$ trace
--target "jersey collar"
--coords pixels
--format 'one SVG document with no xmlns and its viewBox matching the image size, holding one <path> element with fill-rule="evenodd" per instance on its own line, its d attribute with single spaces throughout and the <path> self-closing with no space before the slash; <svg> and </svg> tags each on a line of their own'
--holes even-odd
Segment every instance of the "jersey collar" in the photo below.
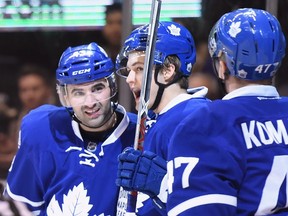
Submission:
<svg viewBox="0 0 288 216">
<path fill-rule="evenodd" d="M 192 98 L 204 98 L 206 95 L 208 91 L 208 89 L 206 87 L 202 86 L 201 87 L 195 88 L 193 88 L 187 89 L 187 93 L 180 94 L 176 97 L 171 100 L 164 108 L 159 114 L 160 115 L 166 112 L 173 107 L 182 102 L 188 100 Z"/>
<path fill-rule="evenodd" d="M 117 107 L 118 108 L 114 111 L 122 113 L 124 116 L 122 120 L 118 126 L 110 136 L 102 143 L 101 148 L 101 153 L 100 151 L 99 155 L 102 156 L 104 155 L 104 151 L 103 147 L 107 145 L 109 145 L 115 143 L 117 139 L 121 136 L 128 126 L 130 121 L 129 117 L 128 116 L 124 107 L 118 104 Z M 72 120 L 72 127 L 75 134 L 79 139 L 83 141 L 83 139 L 80 132 L 79 125 L 75 120 Z"/>
<path fill-rule="evenodd" d="M 222 98 L 224 100 L 228 100 L 236 97 L 245 96 L 252 96 L 271 97 L 279 97 L 279 94 L 274 86 L 268 85 L 252 85 L 248 86 L 242 87 L 231 92 Z"/>
</svg>

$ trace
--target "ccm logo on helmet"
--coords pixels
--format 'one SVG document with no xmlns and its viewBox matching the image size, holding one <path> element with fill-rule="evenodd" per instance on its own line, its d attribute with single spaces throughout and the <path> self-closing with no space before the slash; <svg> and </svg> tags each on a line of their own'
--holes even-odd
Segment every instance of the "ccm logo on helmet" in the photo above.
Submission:
<svg viewBox="0 0 288 216">
<path fill-rule="evenodd" d="M 91 71 L 91 68 L 87 68 L 89 69 L 84 69 L 76 71 L 74 71 L 72 72 L 72 76 L 83 74 L 88 73 Z"/>
</svg>

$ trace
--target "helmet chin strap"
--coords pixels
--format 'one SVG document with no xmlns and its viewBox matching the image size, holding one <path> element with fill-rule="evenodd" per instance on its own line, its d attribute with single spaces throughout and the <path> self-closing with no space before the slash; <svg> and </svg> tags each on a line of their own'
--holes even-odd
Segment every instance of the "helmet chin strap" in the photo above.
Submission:
<svg viewBox="0 0 288 216">
<path fill-rule="evenodd" d="M 155 100 L 153 104 L 150 109 L 153 110 L 155 110 L 159 105 L 165 89 L 169 86 L 175 83 L 180 79 L 182 78 L 182 75 L 180 73 L 176 73 L 176 74 L 171 82 L 166 84 L 160 83 L 158 82 L 157 78 L 161 68 L 160 67 L 155 69 L 154 78 L 155 82 L 159 87 Z"/>
<path fill-rule="evenodd" d="M 79 124 L 81 124 L 87 127 L 92 129 L 96 129 L 102 127 L 104 125 L 110 120 L 114 113 L 116 109 L 118 104 L 114 102 L 112 102 L 113 104 L 112 112 L 108 119 L 107 120 L 103 122 L 100 126 L 94 127 L 92 127 L 84 123 L 75 115 L 74 111 L 70 111 L 67 107 L 65 107 L 68 113 L 70 114 L 71 118 Z"/>
</svg>

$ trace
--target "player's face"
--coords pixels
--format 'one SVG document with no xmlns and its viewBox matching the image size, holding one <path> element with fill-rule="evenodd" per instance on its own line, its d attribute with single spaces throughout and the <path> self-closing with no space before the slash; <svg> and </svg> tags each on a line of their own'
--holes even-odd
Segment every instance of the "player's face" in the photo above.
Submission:
<svg viewBox="0 0 288 216">
<path fill-rule="evenodd" d="M 109 83 L 107 79 L 102 79 L 83 84 L 73 85 L 71 84 L 67 85 L 67 92 L 65 96 L 66 103 L 72 107 L 75 114 L 80 121 L 85 125 L 96 128 L 102 125 L 108 119 L 111 117 L 111 90 L 109 86 Z M 86 127 L 82 125 L 84 128 Z"/>
<path fill-rule="evenodd" d="M 30 110 L 35 108 L 48 102 L 51 96 L 51 92 L 50 90 L 41 77 L 37 75 L 31 74 L 32 75 L 27 75 L 20 78 L 18 82 L 19 92 L 19 96 L 24 109 Z"/>
<path fill-rule="evenodd" d="M 103 30 L 103 33 L 105 37 L 109 43 L 110 44 L 114 46 L 121 46 L 121 42 L 122 26 L 122 15 L 121 11 L 115 11 L 110 13 L 109 13 L 106 18 L 106 23 Z"/>
<path fill-rule="evenodd" d="M 133 94 L 135 101 L 136 110 L 138 110 L 141 91 L 142 84 L 143 80 L 144 65 L 145 57 L 145 53 L 141 52 L 133 52 L 129 54 L 128 58 L 127 67 L 127 72 L 128 70 L 126 81 L 128 84 Z M 155 83 L 154 76 L 154 70 L 152 74 L 150 93 L 148 109 L 149 108 L 153 105 L 153 104 L 155 100 L 159 86 Z"/>
</svg>

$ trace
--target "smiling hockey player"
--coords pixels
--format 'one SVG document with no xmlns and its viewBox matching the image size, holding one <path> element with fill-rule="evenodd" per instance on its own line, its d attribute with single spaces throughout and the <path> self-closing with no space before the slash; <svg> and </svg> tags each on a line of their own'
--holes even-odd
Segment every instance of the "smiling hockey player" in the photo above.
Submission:
<svg viewBox="0 0 288 216">
<path fill-rule="evenodd" d="M 116 208 L 119 188 L 115 184 L 117 169 L 117 156 L 126 146 L 132 146 L 135 134 L 136 115 L 126 113 L 123 107 L 117 104 L 117 91 L 114 73 L 114 65 L 103 49 L 95 43 L 67 48 L 61 56 L 56 73 L 58 84 L 59 97 L 65 107 L 58 107 L 45 105 L 30 112 L 23 120 L 19 143 L 20 147 L 10 170 L 6 192 L 12 198 L 26 203 L 35 215 L 71 216 L 82 215 L 116 215 Z"/>
</svg>

